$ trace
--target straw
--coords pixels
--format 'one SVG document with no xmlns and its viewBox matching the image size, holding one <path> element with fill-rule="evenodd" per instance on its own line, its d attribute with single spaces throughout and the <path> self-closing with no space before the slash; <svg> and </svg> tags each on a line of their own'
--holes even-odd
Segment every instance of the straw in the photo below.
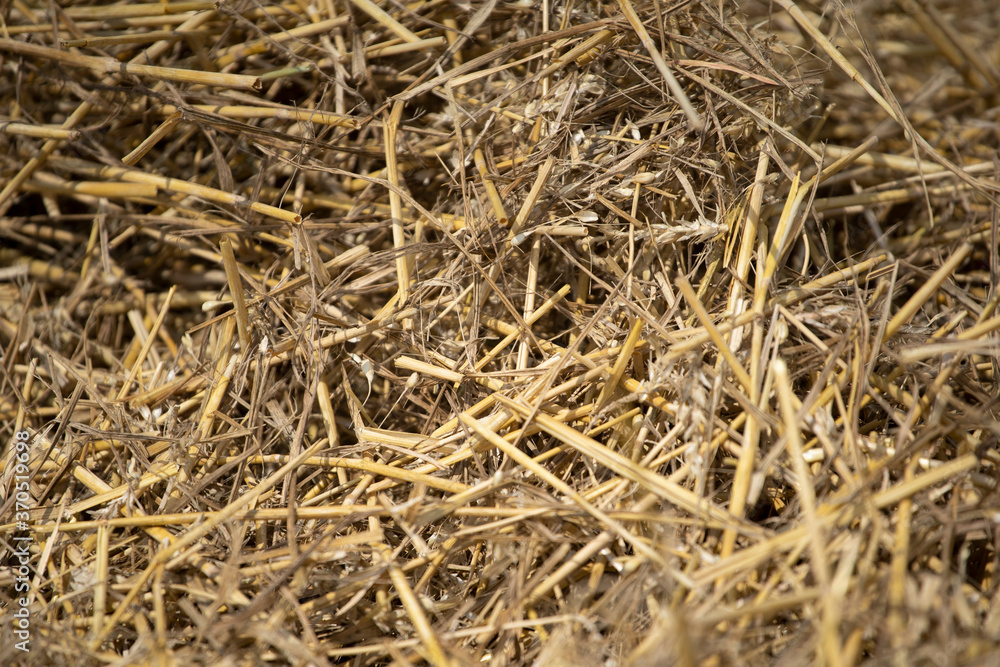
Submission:
<svg viewBox="0 0 1000 667">
<path fill-rule="evenodd" d="M 1 49 L 7 54 L 0 227 L 0 412 L 7 426 L 0 462 L 0 530 L 7 545 L 28 544 L 27 586 L 0 613 L 30 623 L 31 654 L 0 645 L 5 662 L 85 662 L 505 665 L 923 664 L 945 656 L 957 665 L 988 661 L 1000 632 L 996 608 L 997 423 L 1000 216 L 997 212 L 995 14 L 988 3 L 914 0 L 848 9 L 833 1 L 748 3 L 726 12 L 717 3 L 335 2 L 73 4 L 54 11 L 16 0 L 5 9 Z"/>
</svg>

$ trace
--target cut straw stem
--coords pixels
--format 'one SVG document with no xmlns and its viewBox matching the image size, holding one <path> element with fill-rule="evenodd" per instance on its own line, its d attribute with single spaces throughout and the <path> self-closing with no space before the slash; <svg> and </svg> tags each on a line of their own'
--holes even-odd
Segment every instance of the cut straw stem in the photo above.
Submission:
<svg viewBox="0 0 1000 667">
<path fill-rule="evenodd" d="M 369 0 L 350 0 L 350 2 L 383 26 L 407 42 L 420 42 L 420 38 L 393 18 L 386 12 Z"/>
<path fill-rule="evenodd" d="M 699 320 L 703 325 L 748 396 L 752 394 L 752 383 L 749 375 L 740 363 L 705 309 L 691 285 L 684 276 L 678 276 L 676 283 L 691 306 Z"/>
<path fill-rule="evenodd" d="M 140 44 L 151 43 L 163 40 L 168 41 L 175 41 L 195 37 L 209 37 L 209 33 L 204 31 L 200 32 L 181 32 L 173 30 L 163 30 L 141 33 L 134 33 L 101 37 L 94 37 L 64 40 L 60 43 L 65 49 L 76 48 L 99 48 L 129 44 Z"/>
<path fill-rule="evenodd" d="M 568 294 L 571 289 L 569 285 L 564 285 L 562 288 L 548 299 L 525 319 L 525 324 L 531 326 L 547 313 L 561 300 Z M 498 343 L 476 363 L 475 368 L 477 372 L 482 370 L 486 365 L 522 333 L 519 329 L 516 328 Z"/>
<path fill-rule="evenodd" d="M 370 59 L 383 58 L 399 55 L 416 51 L 429 51 L 443 46 L 448 42 L 444 36 L 424 38 L 416 42 L 407 42 L 396 44 L 381 45 L 377 44 L 366 47 L 365 52 L 366 57 Z"/>
<path fill-rule="evenodd" d="M 521 230 L 527 221 L 545 186 L 551 174 L 555 161 L 550 155 L 540 167 L 530 190 L 516 216 L 510 230 L 510 234 L 511 238 Z"/>
<path fill-rule="evenodd" d="M 134 149 L 128 154 L 121 159 L 123 163 L 130 166 L 134 165 L 144 156 L 161 140 L 169 134 L 182 119 L 182 115 L 180 111 L 175 111 L 166 119 L 147 137 Z"/>
<path fill-rule="evenodd" d="M 262 38 L 244 43 L 237 44 L 222 51 L 215 59 L 216 66 L 222 69 L 248 57 L 265 52 L 274 45 L 282 44 L 288 41 L 301 40 L 319 34 L 326 33 L 348 24 L 350 20 L 349 14 L 316 22 L 312 22 L 285 30 L 275 31 Z"/>
<path fill-rule="evenodd" d="M 57 126 L 47 125 L 33 125 L 5 120 L 0 120 L 0 132 L 11 135 L 17 135 L 48 139 L 68 140 L 73 141 L 77 140 L 82 136 L 80 132 L 76 130 L 64 129 Z"/>
<path fill-rule="evenodd" d="M 0 37 L 0 50 L 47 60 L 71 67 L 88 69 L 107 74 L 127 75 L 132 74 L 162 81 L 168 81 L 242 90 L 259 91 L 263 88 L 259 77 L 155 66 L 124 62 L 108 57 L 87 56 L 80 54 Z"/>
<path fill-rule="evenodd" d="M 486 192 L 496 219 L 500 224 L 507 225 L 509 218 L 495 185 L 492 180 L 483 154 L 481 148 L 476 148 L 474 152 L 474 161 L 482 184 Z"/>
<path fill-rule="evenodd" d="M 773 362 L 775 380 L 774 384 L 779 398 L 786 446 L 795 476 L 795 485 L 806 523 L 810 528 L 810 537 L 812 544 L 812 558 L 814 570 L 818 577 L 818 583 L 822 589 L 828 589 L 830 582 L 830 575 L 823 530 L 816 513 L 816 503 L 814 482 L 802 454 L 801 422 L 795 404 L 795 399 L 788 372 L 788 367 L 783 359 L 779 358 Z"/>
<path fill-rule="evenodd" d="M 204 2 L 192 1 L 190 2 L 136 3 L 127 3 L 86 7 L 68 7 L 62 10 L 68 17 L 77 21 L 90 20 L 97 20 L 104 21 L 140 17 L 163 16 L 193 12 L 212 11 L 217 8 L 217 4 L 213 2 Z"/>
<path fill-rule="evenodd" d="M 879 141 L 877 137 L 869 137 L 866 141 L 853 149 L 848 150 L 837 146 L 814 147 L 817 151 L 824 150 L 827 156 L 833 157 L 835 161 L 831 164 L 824 166 L 818 174 L 804 184 L 804 189 L 810 190 L 815 182 L 821 183 L 830 178 L 852 164 L 862 161 L 867 157 L 871 155 L 870 151 Z"/>
<path fill-rule="evenodd" d="M 286 222 L 301 223 L 301 216 L 270 205 L 252 201 L 245 196 L 228 193 L 217 189 L 179 179 L 166 177 L 141 171 L 111 166 L 97 165 L 72 158 L 59 159 L 59 165 L 81 174 L 110 179 L 118 179 L 131 182 L 152 184 L 164 190 L 203 198 L 207 200 L 240 208 L 244 208 Z"/>
<path fill-rule="evenodd" d="M 396 148 L 397 135 L 403 109 L 404 103 L 397 100 L 393 105 L 389 116 L 384 123 L 384 134 L 387 180 L 392 187 L 389 188 L 389 197 L 393 242 L 397 255 L 395 260 L 398 286 L 397 299 L 398 304 L 405 304 L 409 294 L 410 282 L 409 264 L 404 250 L 406 242 L 402 213 L 402 202 L 399 193 L 399 178 Z"/>
<path fill-rule="evenodd" d="M 557 58 L 553 58 L 553 62 L 538 72 L 535 76 L 536 79 L 543 79 L 571 64 L 597 49 L 600 45 L 614 37 L 615 33 L 604 28 L 572 48 Z"/>
<path fill-rule="evenodd" d="M 183 113 L 188 108 L 229 118 L 250 119 L 270 119 L 312 123 L 354 129 L 361 127 L 361 120 L 352 117 L 325 111 L 312 109 L 277 106 L 219 105 L 191 105 L 182 109 L 168 104 L 160 107 L 159 112 L 166 114 Z"/>
<path fill-rule="evenodd" d="M 135 199 L 142 198 L 151 199 L 156 197 L 157 189 L 153 184 L 140 184 L 110 181 L 84 181 L 49 183 L 45 183 L 34 180 L 24 184 L 22 190 L 26 192 L 35 192 L 47 195 L 58 195 L 77 196 L 82 195 L 112 199 Z"/>
<path fill-rule="evenodd" d="M 959 247 L 946 262 L 933 273 L 927 280 L 900 309 L 887 325 L 884 331 L 882 339 L 883 343 L 890 339 L 901 327 L 909 321 L 930 297 L 954 272 L 974 247 L 966 243 Z"/>
<path fill-rule="evenodd" d="M 822 152 L 838 161 L 830 166 L 830 170 L 843 159 L 848 158 L 858 165 L 882 168 L 909 173 L 919 173 L 926 174 L 937 173 L 947 171 L 944 167 L 938 164 L 912 157 L 870 151 L 870 148 L 878 143 L 878 138 L 872 137 L 855 149 L 834 145 L 813 144 L 813 148 L 818 152 Z M 828 178 L 832 173 L 827 175 L 824 168 L 824 178 Z M 863 150 L 867 146 L 869 150 Z"/>
<path fill-rule="evenodd" d="M 618 0 L 619 5 L 639 39 L 650 55 L 657 69 L 688 119 L 692 130 L 697 133 L 703 129 L 703 123 L 700 114 L 695 110 L 685 92 L 671 72 L 658 47 L 653 41 L 629 0 Z"/>
<path fill-rule="evenodd" d="M 596 410 L 600 411 L 608 402 L 619 385 L 638 342 L 644 325 L 642 317 L 636 317 L 624 344 L 618 351 L 618 355 L 609 377 L 601 391 L 596 402 Z"/>
<path fill-rule="evenodd" d="M 162 326 L 164 320 L 170 309 L 171 301 L 176 288 L 175 284 L 168 291 L 165 299 L 156 320 L 150 330 L 133 364 L 132 368 L 128 377 L 121 387 L 117 396 L 117 400 L 120 401 L 124 399 L 141 369 L 141 367 L 150 351 L 155 340 Z"/>
<path fill-rule="evenodd" d="M 401 568 L 392 561 L 392 550 L 387 546 L 383 544 L 380 550 L 383 560 L 387 563 L 390 579 L 417 634 L 428 657 L 428 662 L 436 667 L 453 667 L 455 663 L 448 658 L 437 635 L 427 617 L 422 604 L 410 585 L 406 575 Z"/>
<path fill-rule="evenodd" d="M 231 242 L 228 238 L 223 238 L 220 242 L 220 249 L 229 288 L 235 308 L 239 337 L 244 352 L 250 349 L 251 343 L 250 332 L 250 325 L 243 291 L 242 279 Z"/>
<path fill-rule="evenodd" d="M 395 366 L 401 369 L 416 372 L 450 382 L 459 383 L 466 377 L 461 373 L 412 358 L 404 355 L 399 357 L 395 361 Z"/>
</svg>

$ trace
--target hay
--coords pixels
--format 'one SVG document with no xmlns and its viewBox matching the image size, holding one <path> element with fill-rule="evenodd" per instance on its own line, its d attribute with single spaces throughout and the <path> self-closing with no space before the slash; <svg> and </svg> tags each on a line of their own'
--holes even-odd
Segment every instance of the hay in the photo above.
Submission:
<svg viewBox="0 0 1000 667">
<path fill-rule="evenodd" d="M 1000 11 L 988 0 L 880 3 L 723 3 L 354 1 L 56 5 L 17 1 L 4 5 L 0 294 L 5 562 L 16 567 L 15 539 L 30 537 L 30 653 L 16 649 L 14 574 L 3 576 L 3 664 L 411 664 L 457 665 L 996 664 L 1000 629 L 996 399 L 1000 209 L 997 172 Z"/>
</svg>

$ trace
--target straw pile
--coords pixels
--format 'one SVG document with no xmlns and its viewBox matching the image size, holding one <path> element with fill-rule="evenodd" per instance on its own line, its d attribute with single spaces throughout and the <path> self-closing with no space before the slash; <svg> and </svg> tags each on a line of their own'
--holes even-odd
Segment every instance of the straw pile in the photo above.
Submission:
<svg viewBox="0 0 1000 667">
<path fill-rule="evenodd" d="M 457 665 L 996 664 L 1000 635 L 997 377 L 1000 91 L 1000 12 L 991 0 L 796 3 L 634 2 L 390 1 L 56 4 L 4 3 L 0 323 L 4 439 L 2 535 L 31 536 L 30 653 L 15 649 L 13 574 L 2 574 L 2 664 L 412 664 Z M 16 432 L 29 432 L 29 526 L 16 525 Z"/>
</svg>

